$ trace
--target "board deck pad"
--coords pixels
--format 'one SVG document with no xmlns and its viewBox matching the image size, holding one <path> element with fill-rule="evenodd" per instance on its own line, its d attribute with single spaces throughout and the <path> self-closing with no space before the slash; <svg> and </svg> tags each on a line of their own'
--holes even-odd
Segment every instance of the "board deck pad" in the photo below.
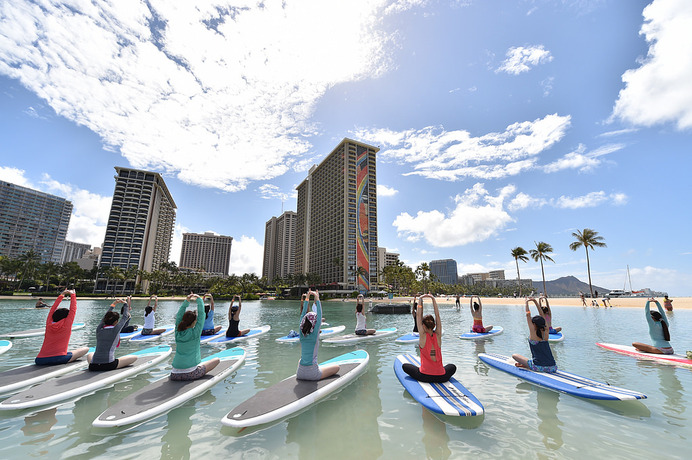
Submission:
<svg viewBox="0 0 692 460">
<path fill-rule="evenodd" d="M 548 389 L 588 399 L 603 400 L 627 400 L 646 399 L 646 394 L 635 391 L 617 387 L 560 370 L 553 374 L 533 371 L 525 368 L 519 368 L 514 365 L 515 361 L 511 357 L 490 353 L 480 353 L 478 356 L 482 361 L 491 366 L 534 384 Z"/>
<path fill-rule="evenodd" d="M 141 333 L 142 326 L 137 324 L 138 328 L 134 331 L 125 333 L 121 332 L 119 336 L 121 340 L 128 339 L 129 339 Z"/>
<path fill-rule="evenodd" d="M 205 343 L 215 344 L 213 345 L 235 342 L 258 337 L 268 332 L 272 328 L 268 325 L 264 325 L 251 329 L 246 335 L 235 337 L 226 337 L 225 332 L 217 334 L 217 338 L 215 338 Z"/>
<path fill-rule="evenodd" d="M 677 354 L 673 354 L 669 355 L 649 353 L 642 352 L 631 346 L 606 343 L 597 343 L 596 345 L 605 349 L 637 358 L 644 359 L 666 364 L 682 366 L 688 367 L 692 367 L 692 359 L 689 359 L 685 356 Z"/>
<path fill-rule="evenodd" d="M 45 327 L 41 327 L 43 328 L 39 328 L 0 334 L 0 338 L 21 338 L 43 336 L 45 333 Z M 84 328 L 86 323 L 80 322 L 76 322 L 72 324 L 72 331 Z"/>
<path fill-rule="evenodd" d="M 138 334 L 134 334 L 129 340 L 132 342 L 143 342 L 155 340 L 159 339 L 159 338 L 173 334 L 176 326 L 174 325 L 166 325 L 164 326 L 154 328 L 157 329 L 165 329 L 164 333 L 153 335 L 141 335 L 141 328 Z"/>
<path fill-rule="evenodd" d="M 494 326 L 490 332 L 483 333 L 479 333 L 470 331 L 462 334 L 458 338 L 466 340 L 471 340 L 484 339 L 496 336 L 502 333 L 504 329 L 500 326 Z"/>
<path fill-rule="evenodd" d="M 67 400 L 77 396 L 81 396 L 105 387 L 111 384 L 143 371 L 163 360 L 169 356 L 172 350 L 170 346 L 157 346 L 129 354 L 137 357 L 136 361 L 129 366 L 109 371 L 97 372 L 85 370 L 49 380 L 8 398 L 0 404 L 0 410 L 15 410 L 41 406 Z"/>
<path fill-rule="evenodd" d="M 224 425 L 235 427 L 249 427 L 273 422 L 290 416 L 315 403 L 354 380 L 365 371 L 369 360 L 369 355 L 364 350 L 356 350 L 320 364 L 322 366 L 333 364 L 340 364 L 340 369 L 336 374 L 318 381 L 299 380 L 293 375 L 270 387 L 262 390 L 233 409 L 221 420 Z"/>
<path fill-rule="evenodd" d="M 12 342 L 8 340 L 0 340 L 0 355 L 8 351 L 12 348 Z"/>
<path fill-rule="evenodd" d="M 102 428 L 128 425 L 144 421 L 167 412 L 201 394 L 225 378 L 239 367 L 245 361 L 245 351 L 241 348 L 235 347 L 212 355 L 202 360 L 202 363 L 217 356 L 221 361 L 216 367 L 199 379 L 190 381 L 173 381 L 167 376 L 160 379 L 129 395 L 100 414 L 93 422 L 93 426 Z"/>
<path fill-rule="evenodd" d="M 388 328 L 380 329 L 376 330 L 375 334 L 362 336 L 354 334 L 349 334 L 336 337 L 326 338 L 328 339 L 323 340 L 323 343 L 335 344 L 337 345 L 346 344 L 350 344 L 358 342 L 365 340 L 369 340 L 378 339 L 384 337 L 389 336 L 397 332 L 397 328 L 391 327 L 393 328 Z"/>
<path fill-rule="evenodd" d="M 75 371 L 79 370 L 87 366 L 86 358 L 80 358 L 70 363 L 52 366 L 40 366 L 32 364 L 8 370 L 0 373 L 0 394 L 4 394 L 17 391 L 39 382 Z"/>
<path fill-rule="evenodd" d="M 344 325 L 333 327 L 327 328 L 323 325 L 320 331 L 319 337 L 322 338 L 332 336 L 342 332 L 346 329 Z M 276 339 L 277 342 L 286 343 L 295 343 L 299 342 L 299 336 L 292 337 L 284 336 Z"/>
<path fill-rule="evenodd" d="M 409 363 L 419 367 L 420 363 L 419 357 L 412 354 L 397 355 L 394 364 L 395 374 L 403 386 L 415 400 L 434 413 L 452 416 L 475 416 L 484 414 L 484 408 L 477 398 L 457 380 L 453 376 L 448 382 L 440 383 L 427 383 L 418 381 L 411 377 L 403 371 L 403 363 Z"/>
</svg>

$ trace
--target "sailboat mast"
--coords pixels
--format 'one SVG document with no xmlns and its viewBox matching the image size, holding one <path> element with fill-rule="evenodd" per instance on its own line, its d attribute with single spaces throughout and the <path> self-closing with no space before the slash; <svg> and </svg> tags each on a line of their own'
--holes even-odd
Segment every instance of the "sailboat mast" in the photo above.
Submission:
<svg viewBox="0 0 692 460">
<path fill-rule="evenodd" d="M 627 274 L 629 282 L 630 288 L 630 292 L 633 292 L 632 287 L 631 279 L 630 274 L 629 265 L 627 265 Z"/>
</svg>

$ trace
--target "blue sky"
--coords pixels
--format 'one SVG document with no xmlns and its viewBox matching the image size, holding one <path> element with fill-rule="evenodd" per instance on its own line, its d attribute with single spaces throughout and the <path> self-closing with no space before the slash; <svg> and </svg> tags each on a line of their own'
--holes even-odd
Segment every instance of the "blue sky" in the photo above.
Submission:
<svg viewBox="0 0 692 460">
<path fill-rule="evenodd" d="M 505 269 L 508 278 L 517 277 L 510 249 L 543 240 L 553 246 L 555 264 L 546 264 L 546 279 L 572 275 L 586 281 L 585 253 L 568 249 L 575 229 L 593 228 L 609 245 L 591 254 L 593 283 L 611 289 L 624 288 L 628 264 L 634 289 L 646 287 L 676 296 L 692 295 L 692 244 L 688 235 L 692 219 L 688 206 L 692 117 L 692 3 L 688 1 L 465 1 L 385 0 L 250 2 L 173 2 L 133 0 L 94 4 L 86 1 L 40 2 L 6 0 L 0 4 L 0 178 L 71 199 L 75 206 L 67 239 L 101 245 L 114 186 L 114 166 L 128 166 L 161 172 L 178 206 L 172 261 L 179 261 L 181 233 L 212 231 L 234 237 L 230 271 L 260 273 L 265 221 L 285 210 L 296 210 L 295 190 L 312 164 L 319 163 L 345 136 L 378 146 L 379 243 L 414 268 L 421 262 L 444 258 L 456 259 L 460 273 Z M 520 266 L 522 276 L 540 280 L 540 265 L 532 261 Z"/>
</svg>

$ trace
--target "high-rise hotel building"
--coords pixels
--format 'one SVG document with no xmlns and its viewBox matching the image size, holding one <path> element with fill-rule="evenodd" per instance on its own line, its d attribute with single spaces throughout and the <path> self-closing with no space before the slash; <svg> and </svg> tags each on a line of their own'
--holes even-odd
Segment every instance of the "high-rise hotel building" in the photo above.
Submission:
<svg viewBox="0 0 692 460">
<path fill-rule="evenodd" d="M 296 230 L 297 213 L 292 211 L 285 211 L 280 217 L 273 217 L 265 224 L 264 254 L 262 275 L 270 283 L 276 278 L 282 278 L 294 273 L 295 265 L 295 252 Z"/>
<path fill-rule="evenodd" d="M 320 276 L 322 284 L 338 284 L 344 289 L 367 291 L 376 286 L 378 262 L 376 171 L 376 154 L 380 149 L 369 145 L 346 138 L 319 164 L 311 168 L 306 179 L 298 186 L 295 273 L 314 273 Z"/>
<path fill-rule="evenodd" d="M 103 292 L 109 289 L 106 285 L 107 280 L 103 279 L 103 270 L 107 267 L 119 267 L 124 270 L 131 267 L 150 272 L 159 268 L 161 264 L 168 262 L 175 220 L 176 205 L 161 175 L 157 173 L 120 167 L 116 167 L 115 188 L 105 236 L 99 268 L 101 277 L 97 282 L 96 290 Z"/>
<path fill-rule="evenodd" d="M 229 272 L 231 249 L 233 238 L 228 236 L 219 235 L 213 232 L 206 232 L 202 234 L 190 233 L 183 233 L 183 237 L 179 267 L 181 268 L 194 270 L 222 276 L 227 276 Z"/>
<path fill-rule="evenodd" d="M 12 258 L 18 258 L 31 250 L 40 257 L 41 263 L 49 262 L 60 263 L 61 258 L 73 206 L 71 202 L 66 199 L 0 180 L 0 255 Z"/>
</svg>

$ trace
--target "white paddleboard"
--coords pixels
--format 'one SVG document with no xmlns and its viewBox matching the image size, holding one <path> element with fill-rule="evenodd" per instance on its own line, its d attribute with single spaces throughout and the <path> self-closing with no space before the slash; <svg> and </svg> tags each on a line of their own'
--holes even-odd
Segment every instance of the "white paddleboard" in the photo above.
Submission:
<svg viewBox="0 0 692 460">
<path fill-rule="evenodd" d="M 132 342 L 146 342 L 156 340 L 162 337 L 170 335 L 174 333 L 176 325 L 166 325 L 164 326 L 154 328 L 157 329 L 165 329 L 164 333 L 153 335 L 141 335 L 141 328 L 138 334 L 131 336 L 129 340 Z"/>
<path fill-rule="evenodd" d="M 692 359 L 689 359 L 685 356 L 677 354 L 673 354 L 669 355 L 649 353 L 642 352 L 631 346 L 621 345 L 606 343 L 596 343 L 596 345 L 605 349 L 617 352 L 618 353 L 642 359 L 652 360 L 660 363 L 683 366 L 688 367 L 692 367 Z"/>
<path fill-rule="evenodd" d="M 395 340 L 395 343 L 402 344 L 417 344 L 419 341 L 419 333 L 417 332 L 412 332 L 401 336 Z M 442 335 L 444 336 L 444 330 Z"/>
<path fill-rule="evenodd" d="M 349 334 L 341 336 L 328 338 L 321 342 L 336 345 L 348 345 L 366 340 L 371 340 L 393 335 L 398 331 L 395 327 L 390 328 L 380 329 L 376 330 L 375 334 L 369 335 L 363 335 Z"/>
<path fill-rule="evenodd" d="M 448 382 L 440 383 L 429 383 L 417 381 L 403 371 L 403 363 L 409 363 L 420 367 L 420 358 L 412 354 L 397 355 L 394 364 L 395 374 L 400 382 L 413 398 L 429 410 L 438 414 L 453 416 L 476 416 L 484 413 L 484 408 L 478 399 L 457 380 L 453 376 Z"/>
<path fill-rule="evenodd" d="M 212 358 L 218 357 L 222 362 L 200 379 L 189 381 L 171 381 L 168 375 L 131 394 L 102 413 L 93 421 L 92 426 L 104 428 L 123 426 L 141 422 L 165 413 L 205 392 L 214 385 L 222 381 L 230 374 L 240 367 L 245 359 L 245 351 L 241 348 L 235 347 L 212 355 L 202 360 L 202 363 Z"/>
<path fill-rule="evenodd" d="M 244 340 L 246 339 L 255 338 L 267 333 L 271 328 L 269 325 L 264 325 L 259 327 L 251 329 L 246 335 L 235 337 L 226 337 L 225 332 L 218 334 L 216 338 L 207 342 L 214 345 L 220 345 Z"/>
<path fill-rule="evenodd" d="M 0 340 L 0 355 L 3 354 L 8 351 L 12 348 L 12 342 L 8 340 Z"/>
<path fill-rule="evenodd" d="M 129 339 L 135 336 L 140 334 L 142 326 L 141 325 L 137 325 L 137 329 L 134 331 L 125 333 L 121 332 L 119 335 L 121 340 L 124 340 Z"/>
<path fill-rule="evenodd" d="M 343 325 L 338 326 L 334 327 L 325 328 L 323 324 L 318 337 L 323 338 L 335 335 L 340 333 L 345 330 L 345 326 Z M 289 337 L 291 336 L 282 336 L 284 337 L 277 338 L 276 341 L 282 343 L 299 343 L 299 336 Z"/>
<path fill-rule="evenodd" d="M 239 428 L 261 425 L 279 420 L 294 414 L 315 403 L 354 380 L 365 371 L 369 360 L 369 355 L 364 350 L 358 350 L 339 356 L 320 364 L 321 367 L 336 364 L 341 366 L 339 373 L 318 381 L 297 380 L 295 375 L 259 392 L 229 412 L 221 421 L 223 425 Z"/>
<path fill-rule="evenodd" d="M 588 399 L 603 400 L 626 400 L 645 399 L 646 395 L 642 393 L 609 385 L 608 383 L 600 382 L 560 370 L 555 373 L 536 372 L 525 368 L 516 367 L 515 362 L 511 357 L 490 353 L 480 353 L 478 356 L 482 361 L 491 366 L 539 386 L 552 390 Z"/>
<path fill-rule="evenodd" d="M 479 333 L 470 331 L 462 334 L 458 337 L 461 339 L 468 340 L 474 340 L 490 338 L 498 335 L 502 333 L 504 329 L 500 326 L 493 326 L 493 329 L 489 332 L 483 333 Z"/>
<path fill-rule="evenodd" d="M 565 337 L 564 336 L 562 332 L 561 331 L 557 333 L 552 334 L 554 333 L 549 334 L 549 342 L 559 342 L 563 341 Z"/>
<path fill-rule="evenodd" d="M 42 406 L 62 402 L 76 397 L 80 397 L 111 385 L 116 382 L 141 372 L 167 358 L 171 353 L 171 346 L 163 345 L 136 352 L 126 356 L 136 356 L 137 360 L 132 365 L 110 371 L 104 371 L 96 372 L 85 370 L 44 382 L 8 398 L 0 404 L 0 410 L 15 410 Z"/>
<path fill-rule="evenodd" d="M 23 338 L 41 336 L 45 335 L 45 327 L 39 328 L 8 333 L 0 334 L 0 337 L 5 338 Z M 72 331 L 80 329 L 85 327 L 85 323 L 81 322 L 76 322 L 72 324 Z"/>
</svg>

